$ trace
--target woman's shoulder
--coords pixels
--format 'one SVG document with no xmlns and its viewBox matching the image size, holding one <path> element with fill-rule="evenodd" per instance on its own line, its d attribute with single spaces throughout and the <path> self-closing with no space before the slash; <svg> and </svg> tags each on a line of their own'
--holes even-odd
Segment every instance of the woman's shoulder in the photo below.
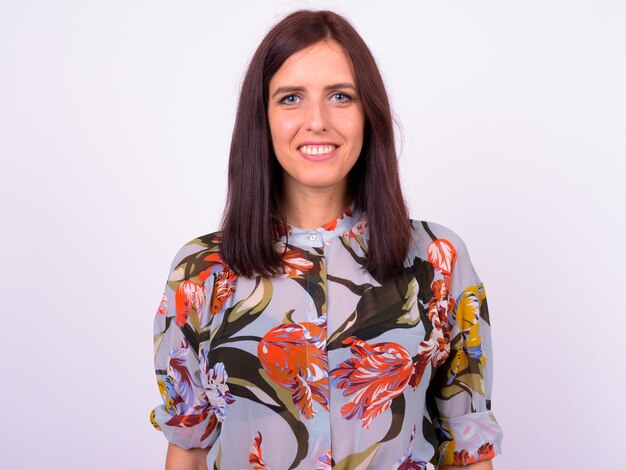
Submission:
<svg viewBox="0 0 626 470">
<path fill-rule="evenodd" d="M 418 257 L 433 265 L 438 269 L 451 277 L 453 294 L 457 294 L 466 287 L 481 282 L 474 267 L 465 241 L 456 231 L 445 225 L 431 221 L 411 219 L 411 223 L 413 228 L 414 240 L 413 250 L 411 254 L 413 258 Z"/>
<path fill-rule="evenodd" d="M 225 265 L 222 255 L 221 243 L 222 237 L 222 231 L 214 231 L 190 239 L 179 246 L 174 255 L 171 265 L 171 273 L 179 272 L 179 277 L 188 279 L 201 272 L 223 270 Z"/>
<path fill-rule="evenodd" d="M 432 249 L 434 243 L 438 245 L 449 244 L 457 252 L 467 250 L 464 240 L 457 232 L 448 226 L 437 222 L 418 219 L 410 219 L 413 231 L 415 246 L 417 250 L 427 256 L 429 249 Z"/>
</svg>

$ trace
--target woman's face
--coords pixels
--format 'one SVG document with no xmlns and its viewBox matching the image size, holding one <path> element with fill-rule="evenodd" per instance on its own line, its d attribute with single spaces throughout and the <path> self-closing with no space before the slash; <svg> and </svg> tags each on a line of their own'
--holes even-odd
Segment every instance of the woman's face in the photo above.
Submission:
<svg viewBox="0 0 626 470">
<path fill-rule="evenodd" d="M 275 154 L 283 170 L 284 187 L 287 191 L 315 189 L 322 189 L 337 193 L 340 198 L 347 182 L 346 176 L 357 160 L 362 147 L 364 126 L 364 114 L 349 58 L 337 41 L 317 43 L 290 56 L 270 80 L 267 110 L 272 142 Z"/>
</svg>

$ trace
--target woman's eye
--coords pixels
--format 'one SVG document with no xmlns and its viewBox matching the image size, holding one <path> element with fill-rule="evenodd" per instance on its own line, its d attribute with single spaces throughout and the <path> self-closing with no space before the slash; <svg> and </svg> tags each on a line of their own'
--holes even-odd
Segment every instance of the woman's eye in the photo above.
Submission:
<svg viewBox="0 0 626 470">
<path fill-rule="evenodd" d="M 297 95 L 288 95 L 281 99 L 280 103 L 291 104 L 295 103 L 297 101 L 292 100 L 292 98 L 298 98 Z"/>
<path fill-rule="evenodd" d="M 352 97 L 349 94 L 341 92 L 339 92 L 334 95 L 335 96 L 341 96 L 345 98 L 338 100 L 341 102 L 347 102 L 352 101 Z"/>
</svg>

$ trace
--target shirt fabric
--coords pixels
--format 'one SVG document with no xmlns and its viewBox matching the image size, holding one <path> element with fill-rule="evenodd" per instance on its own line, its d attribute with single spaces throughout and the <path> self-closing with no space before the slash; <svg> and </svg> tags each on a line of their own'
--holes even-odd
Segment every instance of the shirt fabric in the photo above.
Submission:
<svg viewBox="0 0 626 470">
<path fill-rule="evenodd" d="M 210 448 L 206 460 L 209 469 L 426 469 L 426 463 L 464 465 L 494 457 L 501 452 L 502 431 L 491 409 L 492 355 L 489 315 L 485 289 L 471 263 L 466 246 L 458 235 L 441 224 L 411 219 L 412 243 L 401 274 L 381 284 L 364 267 L 368 244 L 368 215 L 353 202 L 346 210 L 314 231 L 283 223 L 273 223 L 276 249 L 281 255 L 286 268 L 283 275 L 272 277 L 236 275 L 226 264 L 220 253 L 221 232 L 214 232 L 188 241 L 175 255 L 154 320 L 154 360 L 158 386 L 163 402 L 151 410 L 150 421 L 171 443 L 183 448 Z"/>
</svg>

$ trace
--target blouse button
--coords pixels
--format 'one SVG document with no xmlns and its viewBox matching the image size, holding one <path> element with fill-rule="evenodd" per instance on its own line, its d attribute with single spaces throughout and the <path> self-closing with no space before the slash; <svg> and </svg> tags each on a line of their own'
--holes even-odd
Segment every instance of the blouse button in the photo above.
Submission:
<svg viewBox="0 0 626 470">
<path fill-rule="evenodd" d="M 314 234 L 310 234 L 309 239 L 312 241 L 316 239 L 316 235 Z"/>
</svg>

